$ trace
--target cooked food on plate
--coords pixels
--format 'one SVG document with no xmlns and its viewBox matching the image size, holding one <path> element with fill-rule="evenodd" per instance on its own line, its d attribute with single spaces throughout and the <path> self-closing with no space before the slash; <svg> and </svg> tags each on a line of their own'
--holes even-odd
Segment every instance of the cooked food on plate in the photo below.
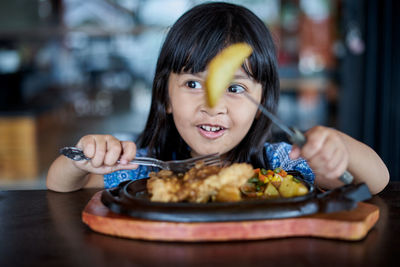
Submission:
<svg viewBox="0 0 400 267">
<path fill-rule="evenodd" d="M 164 202 L 190 202 L 194 203 L 221 202 L 232 202 L 252 198 L 262 198 L 267 199 L 283 197 L 287 198 L 291 197 L 300 196 L 308 193 L 308 189 L 301 181 L 290 175 L 280 168 L 274 170 L 254 169 L 250 164 L 244 163 L 235 163 L 227 167 L 211 166 L 206 166 L 199 162 L 195 167 L 191 169 L 185 174 L 176 174 L 171 171 L 165 170 L 150 173 L 150 177 L 147 183 L 147 188 L 151 201 Z"/>
<path fill-rule="evenodd" d="M 241 163 L 236 163 L 226 167 L 222 168 L 218 166 L 206 166 L 198 164 L 183 175 L 181 174 L 175 174 L 171 171 L 163 170 L 157 173 L 151 171 L 150 177 L 147 183 L 147 187 L 148 191 L 151 196 L 151 201 L 170 202 L 188 202 L 203 203 L 211 201 L 237 201 L 241 199 L 240 186 L 246 182 L 248 178 L 252 176 L 254 172 L 251 164 Z"/>
<path fill-rule="evenodd" d="M 256 197 L 269 199 L 282 197 L 287 198 L 305 195 L 308 193 L 308 189 L 300 180 L 289 174 L 281 168 L 277 168 L 273 170 L 267 170 L 262 168 L 254 169 L 254 176 L 246 181 L 247 182 L 240 187 L 241 191 L 245 196 L 250 197 Z"/>
</svg>

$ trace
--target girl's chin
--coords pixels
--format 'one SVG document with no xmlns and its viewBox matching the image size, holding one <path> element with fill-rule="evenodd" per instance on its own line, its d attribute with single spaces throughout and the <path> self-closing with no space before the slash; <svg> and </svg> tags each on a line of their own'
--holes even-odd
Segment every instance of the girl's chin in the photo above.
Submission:
<svg viewBox="0 0 400 267">
<path fill-rule="evenodd" d="M 218 149 L 218 147 L 214 147 L 208 149 L 204 147 L 197 149 L 193 149 L 191 153 L 191 156 L 194 157 L 202 155 L 212 154 L 217 153 L 221 155 L 222 155 L 228 152 L 226 149 Z"/>
<path fill-rule="evenodd" d="M 222 136 L 221 138 L 211 139 L 205 138 L 201 136 L 194 134 L 192 141 L 192 143 L 188 143 L 192 150 L 191 155 L 192 157 L 216 153 L 222 155 L 226 153 L 231 150 L 234 146 L 231 146 L 227 147 L 227 143 L 231 145 L 232 141 L 226 139 L 227 135 Z"/>
</svg>

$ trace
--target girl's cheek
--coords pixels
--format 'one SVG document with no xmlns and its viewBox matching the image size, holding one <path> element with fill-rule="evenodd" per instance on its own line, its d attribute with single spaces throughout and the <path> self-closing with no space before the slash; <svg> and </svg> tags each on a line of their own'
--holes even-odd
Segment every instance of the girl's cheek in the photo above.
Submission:
<svg viewBox="0 0 400 267">
<path fill-rule="evenodd" d="M 256 106 L 246 99 L 242 99 L 241 101 L 235 101 L 235 103 L 231 103 L 228 105 L 231 113 L 237 118 L 239 118 L 244 121 L 249 122 L 249 121 L 252 123 L 256 116 L 257 112 L 257 106 Z"/>
</svg>

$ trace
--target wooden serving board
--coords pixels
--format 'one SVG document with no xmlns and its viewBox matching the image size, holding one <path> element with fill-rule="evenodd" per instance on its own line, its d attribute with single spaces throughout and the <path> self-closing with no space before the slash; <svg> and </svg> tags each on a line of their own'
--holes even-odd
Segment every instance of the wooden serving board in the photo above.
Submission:
<svg viewBox="0 0 400 267">
<path fill-rule="evenodd" d="M 101 192 L 97 192 L 88 203 L 82 213 L 82 220 L 86 224 L 93 230 L 105 234 L 126 238 L 150 240 L 177 241 L 193 242 L 200 241 L 250 240 L 304 236 L 349 240 L 359 240 L 365 237 L 370 229 L 374 226 L 379 217 L 379 208 L 375 205 L 362 202 L 358 203 L 358 207 L 352 210 L 326 214 L 317 214 L 294 218 L 231 222 L 203 222 L 187 223 L 145 220 L 117 214 L 109 210 L 101 201 Z"/>
</svg>

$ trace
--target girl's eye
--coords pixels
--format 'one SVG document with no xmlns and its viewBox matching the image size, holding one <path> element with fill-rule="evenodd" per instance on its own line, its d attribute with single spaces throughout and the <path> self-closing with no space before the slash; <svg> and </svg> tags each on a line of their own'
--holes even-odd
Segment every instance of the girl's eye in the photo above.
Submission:
<svg viewBox="0 0 400 267">
<path fill-rule="evenodd" d="M 193 89 L 197 89 L 201 88 L 201 84 L 199 82 L 195 81 L 188 81 L 186 84 L 186 86 Z"/>
<path fill-rule="evenodd" d="M 233 85 L 231 85 L 230 88 L 229 86 L 227 90 L 229 93 L 240 94 L 238 93 L 243 93 L 245 90 L 246 89 L 242 86 L 235 84 Z"/>
</svg>

